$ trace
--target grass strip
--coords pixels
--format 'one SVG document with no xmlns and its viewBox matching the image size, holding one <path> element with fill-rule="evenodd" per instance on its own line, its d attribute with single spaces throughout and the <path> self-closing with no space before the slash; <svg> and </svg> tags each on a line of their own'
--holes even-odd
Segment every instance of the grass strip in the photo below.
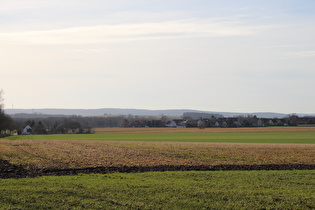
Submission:
<svg viewBox="0 0 315 210">
<path fill-rule="evenodd" d="M 22 179 L 12 179 L 0 180 L 0 201 L 2 209 L 201 209 L 206 208 L 217 209 L 315 209 L 315 171 L 292 171 L 230 171 L 198 172 L 193 171 L 187 172 L 167 172 L 119 173 L 100 175 L 53 176 Z"/>
</svg>

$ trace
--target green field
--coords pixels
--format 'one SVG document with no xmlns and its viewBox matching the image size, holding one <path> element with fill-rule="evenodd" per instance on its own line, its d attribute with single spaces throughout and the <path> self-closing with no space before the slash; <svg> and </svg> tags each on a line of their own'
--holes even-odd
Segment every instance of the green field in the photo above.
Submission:
<svg viewBox="0 0 315 210">
<path fill-rule="evenodd" d="M 291 131 L 287 132 L 248 132 L 208 133 L 108 133 L 86 134 L 79 134 L 43 135 L 30 135 L 12 136 L 7 138 L 19 140 L 26 139 L 30 140 L 31 139 L 64 140 L 91 140 L 114 141 L 147 141 L 170 142 L 213 142 L 236 143 L 290 143 L 311 144 L 315 144 L 315 131 Z"/>
<path fill-rule="evenodd" d="M 52 177 L 43 177 L 14 180 L 16 179 L 0 180 L 0 197 L 1 209 L 201 209 L 205 208 L 209 209 L 315 209 L 315 171 L 239 171 L 191 172 L 152 172 L 129 174 L 120 173 L 101 175 L 85 175 Z"/>
</svg>

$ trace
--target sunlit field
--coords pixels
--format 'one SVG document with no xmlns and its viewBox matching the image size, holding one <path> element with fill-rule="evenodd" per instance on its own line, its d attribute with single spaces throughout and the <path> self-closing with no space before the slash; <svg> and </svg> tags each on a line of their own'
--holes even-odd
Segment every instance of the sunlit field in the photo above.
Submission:
<svg viewBox="0 0 315 210">
<path fill-rule="evenodd" d="M 144 128 L 140 129 L 118 129 L 102 129 L 103 133 L 89 134 L 54 135 L 34 135 L 14 136 L 0 140 L 0 157 L 13 163 L 40 168 L 66 168 L 89 167 L 112 166 L 126 166 L 143 165 L 147 166 L 158 165 L 199 165 L 242 164 L 314 164 L 315 160 L 315 131 L 311 130 L 304 131 L 311 128 L 296 128 L 279 128 L 267 128 L 259 129 L 257 133 L 257 128 L 236 130 L 239 132 L 231 132 L 231 129 L 217 129 L 205 131 L 208 129 L 188 129 L 195 132 L 178 132 L 186 129 L 148 129 Z M 223 131 L 218 133 L 216 130 Z M 164 130 L 169 132 L 160 132 Z"/>
</svg>

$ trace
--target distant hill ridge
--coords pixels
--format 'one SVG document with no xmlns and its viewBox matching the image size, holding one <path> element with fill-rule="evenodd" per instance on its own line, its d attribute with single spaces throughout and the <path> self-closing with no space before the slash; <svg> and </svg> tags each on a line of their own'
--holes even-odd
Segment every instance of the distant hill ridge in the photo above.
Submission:
<svg viewBox="0 0 315 210">
<path fill-rule="evenodd" d="M 283 118 L 288 116 L 288 114 L 268 112 L 243 113 L 235 112 L 223 112 L 205 111 L 185 109 L 177 109 L 159 110 L 137 109 L 129 109 L 107 108 L 103 108 L 101 109 L 5 109 L 5 113 L 11 115 L 15 115 L 23 113 L 25 114 L 48 115 L 59 115 L 57 116 L 66 115 L 71 115 L 92 116 L 115 115 L 158 115 L 177 116 L 181 116 L 185 113 L 190 112 L 202 113 L 218 115 L 222 115 L 225 117 L 231 117 L 243 115 L 243 116 L 250 115 L 255 115 L 259 118 Z M 298 116 L 315 116 L 315 114 L 298 114 Z"/>
</svg>

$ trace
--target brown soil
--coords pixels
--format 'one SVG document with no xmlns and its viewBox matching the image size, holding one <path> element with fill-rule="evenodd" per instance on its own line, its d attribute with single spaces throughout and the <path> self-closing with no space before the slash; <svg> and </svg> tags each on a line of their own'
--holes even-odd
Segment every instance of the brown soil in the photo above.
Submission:
<svg viewBox="0 0 315 210">
<path fill-rule="evenodd" d="M 95 167 L 83 168 L 63 169 L 59 169 L 29 170 L 24 169 L 22 166 L 16 166 L 11 164 L 7 161 L 0 159 L 0 178 L 27 178 L 39 176 L 55 176 L 66 175 L 89 174 L 102 174 L 119 172 L 122 173 L 152 172 L 155 171 L 223 171 L 227 170 L 231 171 L 242 170 L 303 170 L 315 170 L 315 165 L 297 164 L 282 164 L 252 165 L 217 165 L 213 166 L 201 165 L 167 165 L 145 166 L 132 166 L 110 167 Z"/>
<path fill-rule="evenodd" d="M 18 178 L 31 177 L 33 176 L 32 173 L 25 169 L 23 168 L 25 167 L 13 165 L 8 162 L 8 161 L 0 159 L 0 178 Z"/>
<path fill-rule="evenodd" d="M 200 165 L 168 165 L 146 166 L 133 166 L 111 167 L 98 167 L 92 168 L 70 169 L 62 169 L 64 170 L 56 169 L 50 169 L 42 171 L 39 175 L 75 175 L 81 173 L 89 174 L 92 173 L 96 173 L 100 174 L 120 172 L 121 173 L 149 172 L 158 171 L 225 171 L 248 170 L 246 171 L 253 170 L 315 170 L 315 165 L 295 164 L 278 165 L 274 164 L 268 165 L 218 165 L 214 166 Z"/>
</svg>

